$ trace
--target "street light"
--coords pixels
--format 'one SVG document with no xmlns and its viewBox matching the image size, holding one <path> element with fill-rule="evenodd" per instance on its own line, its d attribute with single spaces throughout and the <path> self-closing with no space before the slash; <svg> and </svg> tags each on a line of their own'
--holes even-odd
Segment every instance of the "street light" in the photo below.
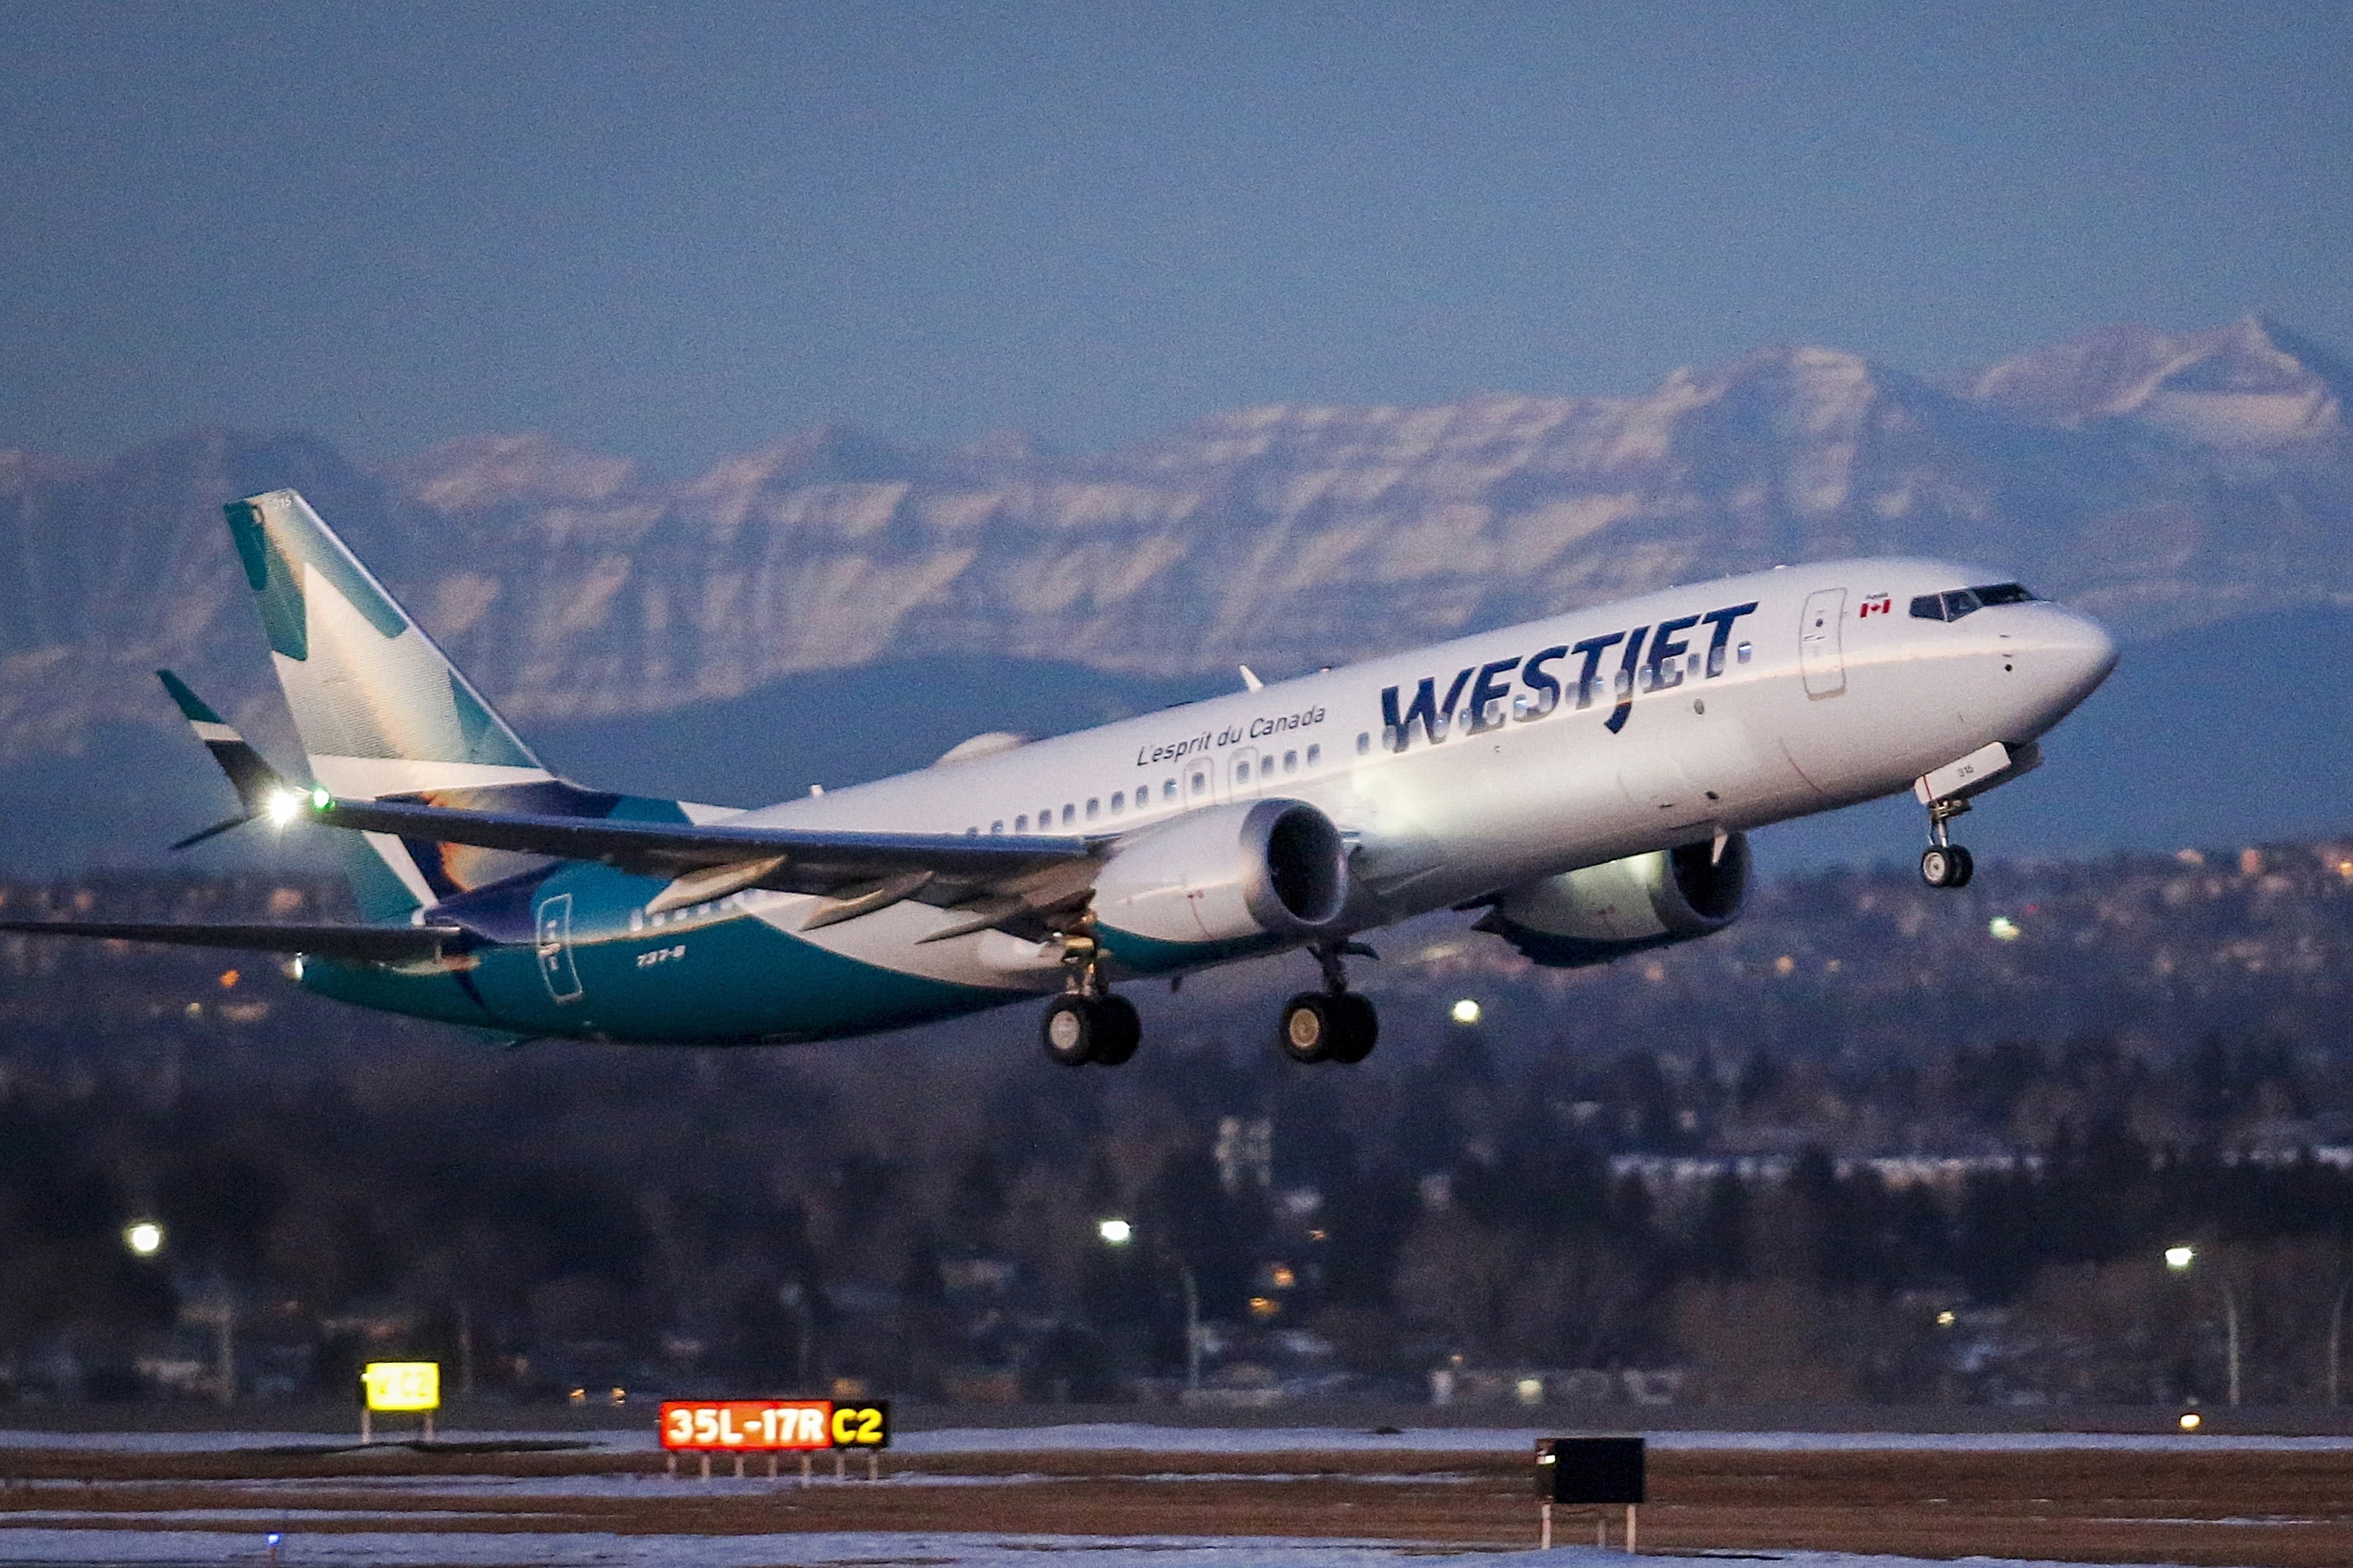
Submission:
<svg viewBox="0 0 2353 1568">
<path fill-rule="evenodd" d="M 2225 1310 L 2227 1380 L 2227 1403 L 2234 1408 L 2241 1404 L 2242 1383 L 2241 1369 L 2242 1364 L 2239 1312 L 2234 1288 L 2226 1276 L 2220 1281 Z M 2177 1245 L 2165 1249 L 2164 1261 L 2170 1270 L 2186 1276 L 2197 1258 L 2197 1250 L 2189 1245 Z"/>
<path fill-rule="evenodd" d="M 142 1219 L 129 1225 L 122 1233 L 125 1245 L 133 1255 L 142 1258 L 153 1258 L 162 1250 L 165 1239 L 164 1228 L 157 1221 Z"/>
<path fill-rule="evenodd" d="M 1200 1386 L 1201 1335 L 1198 1283 L 1192 1266 L 1181 1259 L 1173 1259 L 1182 1285 L 1186 1311 L 1187 1384 L 1188 1392 L 1198 1392 Z M 1099 1221 L 1095 1229 L 1100 1239 L 1107 1246 L 1123 1248 L 1134 1238 L 1134 1226 L 1124 1218 L 1108 1217 Z M 1166 1258 L 1165 1250 L 1155 1247 L 1155 1253 Z"/>
</svg>

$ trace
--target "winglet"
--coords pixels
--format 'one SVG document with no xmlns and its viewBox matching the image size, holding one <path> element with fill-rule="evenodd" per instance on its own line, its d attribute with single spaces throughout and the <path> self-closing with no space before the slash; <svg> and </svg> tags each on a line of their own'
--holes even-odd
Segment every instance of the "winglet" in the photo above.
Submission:
<svg viewBox="0 0 2353 1568">
<path fill-rule="evenodd" d="M 175 850 L 187 847 L 263 815 L 274 792 L 289 787 L 285 780 L 243 737 L 169 669 L 155 672 L 198 740 L 204 744 L 237 792 L 244 813 L 190 836 L 171 847 Z"/>
<path fill-rule="evenodd" d="M 1246 663 L 1238 667 L 1247 691 L 1256 691 L 1262 689 L 1264 682 Z"/>
</svg>

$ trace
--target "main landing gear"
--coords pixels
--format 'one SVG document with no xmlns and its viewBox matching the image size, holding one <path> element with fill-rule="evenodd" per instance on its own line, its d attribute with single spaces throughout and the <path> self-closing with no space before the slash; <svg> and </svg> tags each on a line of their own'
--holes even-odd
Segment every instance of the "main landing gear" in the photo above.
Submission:
<svg viewBox="0 0 2353 1568">
<path fill-rule="evenodd" d="M 1319 944 L 1310 949 L 1324 971 L 1324 989 L 1293 995 L 1282 1010 L 1277 1046 L 1291 1059 L 1304 1064 L 1330 1061 L 1344 1064 L 1360 1063 L 1374 1048 L 1378 1034 L 1377 1013 L 1369 999 L 1347 990 L 1341 959 L 1345 955 L 1375 956 L 1370 949 L 1357 942 Z"/>
<path fill-rule="evenodd" d="M 1949 797 L 1934 800 L 1928 805 L 1930 844 L 1920 858 L 1921 878 L 1931 887 L 1956 889 L 1968 886 L 1973 875 L 1973 859 L 1968 848 L 1951 842 L 1949 826 L 1952 819 L 1970 810 L 1968 799 Z"/>
<path fill-rule="evenodd" d="M 1074 1068 L 1091 1063 L 1117 1067 L 1133 1058 L 1140 1043 L 1141 1023 L 1136 1008 L 1130 1001 L 1109 991 L 1101 975 L 1101 954 L 1091 938 L 1072 938 L 1068 941 L 1069 990 L 1050 1003 L 1042 1019 L 1041 1041 L 1047 1056 L 1057 1064 Z"/>
<path fill-rule="evenodd" d="M 1045 1013 L 1041 1033 L 1046 1055 L 1058 1064 L 1073 1067 L 1094 1063 L 1108 1066 L 1122 1065 L 1133 1057 L 1140 1042 L 1141 1022 L 1134 1005 L 1118 994 L 1107 992 L 1094 997 L 1072 992 L 1055 998 Z"/>
</svg>

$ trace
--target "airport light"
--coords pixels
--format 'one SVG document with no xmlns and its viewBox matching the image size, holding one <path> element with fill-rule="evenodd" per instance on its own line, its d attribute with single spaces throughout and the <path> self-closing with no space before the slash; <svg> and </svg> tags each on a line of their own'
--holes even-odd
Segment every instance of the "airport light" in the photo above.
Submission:
<svg viewBox="0 0 2353 1568">
<path fill-rule="evenodd" d="M 1482 1016 L 1482 1010 L 1476 999 L 1463 998 L 1453 1004 L 1449 1015 L 1454 1023 L 1467 1026 L 1478 1024 Z"/>
<path fill-rule="evenodd" d="M 2239 1306 L 2233 1284 L 2226 1276 L 2218 1281 L 2224 1307 L 2227 1384 L 2227 1402 L 2234 1409 L 2242 1403 L 2242 1352 Z M 2184 1243 L 2166 1248 L 2163 1256 L 2167 1267 L 2175 1273 L 2186 1276 L 2197 1258 L 2197 1248 Z"/>
<path fill-rule="evenodd" d="M 154 1257 L 162 1250 L 165 1237 L 164 1227 L 157 1221 L 142 1219 L 132 1224 L 122 1232 L 125 1245 L 133 1255 L 142 1258 Z"/>
<path fill-rule="evenodd" d="M 1101 1220 L 1096 1227 L 1099 1238 L 1106 1244 L 1115 1247 L 1124 1246 L 1133 1239 L 1134 1230 L 1130 1222 L 1123 1218 L 1113 1217 Z"/>
<path fill-rule="evenodd" d="M 2199 1430 L 2202 1424 L 2202 1418 L 2196 1411 L 2185 1412 L 2179 1419 L 2179 1428 L 2185 1433 L 2193 1433 Z"/>
</svg>

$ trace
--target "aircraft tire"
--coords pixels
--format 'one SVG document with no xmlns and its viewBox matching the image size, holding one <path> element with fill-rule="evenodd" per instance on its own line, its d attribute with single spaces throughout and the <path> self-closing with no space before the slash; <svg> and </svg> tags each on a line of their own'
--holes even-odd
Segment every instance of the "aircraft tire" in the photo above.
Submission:
<svg viewBox="0 0 2353 1568">
<path fill-rule="evenodd" d="M 1932 846 L 1922 854 L 1920 870 L 1923 880 L 1932 888 L 1957 889 L 1965 886 L 1974 869 L 1968 851 L 1958 846 Z"/>
<path fill-rule="evenodd" d="M 1095 1059 L 1098 1041 L 1097 1011 L 1093 999 L 1068 993 L 1051 1001 L 1041 1022 L 1041 1043 L 1049 1058 L 1060 1066 L 1080 1067 Z"/>
<path fill-rule="evenodd" d="M 1124 996 L 1109 993 L 1094 1000 L 1094 1043 L 1092 1061 L 1112 1068 L 1125 1063 L 1134 1055 L 1141 1039 L 1141 1019 L 1134 1005 Z"/>
<path fill-rule="evenodd" d="M 1333 1020 L 1338 1026 L 1329 1059 L 1347 1066 L 1361 1062 L 1371 1053 L 1378 1038 L 1378 1018 L 1376 1007 L 1369 999 L 1352 992 L 1331 996 Z"/>
<path fill-rule="evenodd" d="M 1278 1048 L 1293 1061 L 1310 1066 L 1334 1058 L 1335 1047 L 1344 1034 L 1332 996 L 1323 992 L 1303 992 L 1289 999 L 1281 1015 L 1277 1037 Z"/>
</svg>

